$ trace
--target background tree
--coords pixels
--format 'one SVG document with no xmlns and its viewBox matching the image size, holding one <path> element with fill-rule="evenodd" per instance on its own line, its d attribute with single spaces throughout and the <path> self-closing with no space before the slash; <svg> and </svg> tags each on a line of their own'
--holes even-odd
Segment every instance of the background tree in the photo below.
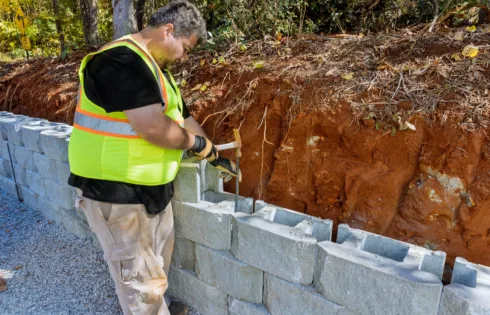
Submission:
<svg viewBox="0 0 490 315">
<path fill-rule="evenodd" d="M 60 48 L 61 52 L 65 52 L 65 40 L 61 23 L 61 18 L 59 13 L 58 0 L 52 0 L 53 10 L 55 18 L 55 22 L 56 28 L 59 38 Z"/>
<path fill-rule="evenodd" d="M 87 48 L 92 50 L 98 48 L 99 46 L 98 18 L 97 0 L 80 0 L 80 9 L 83 27 L 84 38 Z"/>
<path fill-rule="evenodd" d="M 135 33 L 138 29 L 136 21 L 135 9 L 133 0 L 112 0 L 113 12 L 113 17 L 114 33 L 113 38 L 116 39 L 128 34 Z"/>
<path fill-rule="evenodd" d="M 135 7 L 136 15 L 136 19 L 138 31 L 141 31 L 143 28 L 143 20 L 145 12 L 145 6 L 146 0 L 136 0 Z"/>
</svg>

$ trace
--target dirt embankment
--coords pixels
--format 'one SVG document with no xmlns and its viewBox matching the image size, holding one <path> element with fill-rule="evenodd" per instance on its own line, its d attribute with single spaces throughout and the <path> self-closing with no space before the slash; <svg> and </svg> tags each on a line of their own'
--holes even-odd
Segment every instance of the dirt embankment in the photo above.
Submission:
<svg viewBox="0 0 490 315">
<path fill-rule="evenodd" d="M 174 70 L 179 80 L 185 79 L 184 94 L 189 107 L 215 143 L 230 142 L 233 137 L 232 128 L 240 128 L 243 145 L 241 194 L 306 213 L 420 245 L 447 252 L 450 261 L 460 255 L 474 262 L 490 265 L 490 143 L 487 135 L 490 110 L 490 39 L 484 25 L 474 33 L 463 31 L 464 41 L 456 40 L 458 30 L 441 30 L 438 34 L 422 35 L 405 30 L 395 34 L 337 40 L 315 37 L 292 41 L 285 39 L 250 43 L 245 51 L 239 44 L 217 56 L 202 51 L 187 67 Z M 39 70 L 26 70 L 29 76 L 10 76 L 8 80 L 0 80 L 0 100 L 15 112 L 71 122 L 74 104 L 60 98 L 64 95 L 76 96 L 76 76 L 62 83 L 45 83 L 35 91 L 49 109 L 38 112 L 33 101 L 26 102 L 30 89 L 23 81 L 31 77 L 51 82 L 59 77 L 39 76 Z M 462 55 L 463 48 L 471 44 L 478 48 L 478 57 L 470 59 Z M 60 102 L 45 101 L 46 93 Z M 4 101 L 8 89 L 12 102 Z M 233 193 L 234 183 L 225 187 Z M 227 157 L 234 158 L 233 152 L 226 152 Z"/>
</svg>

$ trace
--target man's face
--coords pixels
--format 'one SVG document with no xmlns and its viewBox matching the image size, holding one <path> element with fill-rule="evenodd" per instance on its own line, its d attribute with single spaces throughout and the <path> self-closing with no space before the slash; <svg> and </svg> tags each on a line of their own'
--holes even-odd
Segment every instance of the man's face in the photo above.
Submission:
<svg viewBox="0 0 490 315">
<path fill-rule="evenodd" d="M 160 29 L 156 39 L 152 41 L 151 48 L 150 50 L 153 57 L 156 61 L 158 65 L 162 68 L 178 60 L 183 61 L 187 61 L 189 51 L 193 49 L 197 44 L 198 39 L 195 33 L 188 37 L 174 37 L 173 26 L 169 27 L 166 25 Z"/>
</svg>

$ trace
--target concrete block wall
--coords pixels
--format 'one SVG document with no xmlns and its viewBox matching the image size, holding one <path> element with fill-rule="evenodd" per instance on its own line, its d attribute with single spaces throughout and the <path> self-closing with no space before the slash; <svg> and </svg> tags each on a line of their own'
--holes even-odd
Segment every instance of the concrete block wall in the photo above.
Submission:
<svg viewBox="0 0 490 315">
<path fill-rule="evenodd" d="M 445 261 L 445 253 L 437 252 L 339 224 L 336 242 L 332 242 L 333 223 L 328 220 L 323 220 L 241 196 L 235 212 L 235 196 L 223 191 L 223 183 L 217 171 L 203 162 L 183 160 L 175 185 L 173 205 L 176 238 L 169 278 L 169 293 L 198 310 L 201 314 L 224 315 L 369 314 L 440 314 L 490 314 L 490 268 L 473 264 L 461 258 L 457 259 L 451 284 L 443 286 L 441 279 Z M 26 205 L 39 210 L 50 220 L 55 220 L 71 232 L 81 237 L 92 237 L 95 247 L 99 243 L 89 229 L 83 214 L 75 209 L 75 190 L 66 184 L 69 174 L 67 147 L 72 127 L 0 111 L 0 189 L 21 197 Z"/>
<path fill-rule="evenodd" d="M 27 206 L 40 211 L 50 220 L 56 221 L 64 226 L 69 231 L 83 238 L 94 236 L 87 224 L 77 212 L 75 205 L 76 191 L 66 183 L 69 177 L 68 150 L 68 143 L 71 133 L 72 127 L 66 124 L 54 123 L 41 119 L 17 115 L 7 112 L 0 112 L 0 189 L 20 198 Z"/>
</svg>

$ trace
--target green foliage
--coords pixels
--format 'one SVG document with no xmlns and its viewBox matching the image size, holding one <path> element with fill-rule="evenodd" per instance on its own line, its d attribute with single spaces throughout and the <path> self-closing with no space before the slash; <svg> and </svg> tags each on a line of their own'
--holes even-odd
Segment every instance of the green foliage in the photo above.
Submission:
<svg viewBox="0 0 490 315">
<path fill-rule="evenodd" d="M 53 4 L 52 0 L 10 0 L 11 10 L 10 14 L 3 9 L 5 8 L 0 8 L 0 60 L 6 61 L 13 60 L 25 57 L 25 51 L 22 49 L 20 41 L 20 33 L 14 21 L 15 13 L 19 5 L 31 21 L 27 28 L 26 35 L 30 38 L 32 50 L 28 53 L 33 57 L 44 56 L 58 56 L 65 57 L 69 52 L 81 49 L 85 47 L 82 23 L 79 4 L 79 0 L 58 0 L 58 8 L 59 14 L 55 16 L 53 8 Z M 102 41 L 107 43 L 112 37 L 112 9 L 110 0 L 98 1 L 99 11 L 99 29 Z M 59 36 L 56 27 L 56 19 L 60 19 L 65 41 L 65 51 L 61 51 Z"/>
<path fill-rule="evenodd" d="M 366 33 L 431 22 L 437 9 L 439 17 L 456 8 L 466 5 L 471 6 L 477 4 L 489 5 L 490 0 L 393 0 L 389 1 L 379 0 L 190 0 L 201 10 L 207 22 L 208 30 L 215 36 L 208 45 L 209 50 L 223 43 L 232 41 L 245 46 L 247 40 L 260 39 L 266 36 L 278 37 L 309 33 Z M 58 16 L 54 15 L 53 0 L 9 0 L 12 8 L 10 14 L 0 7 L 0 60 L 13 60 L 25 56 L 20 41 L 20 34 L 14 22 L 15 10 L 20 6 L 32 22 L 27 29 L 27 34 L 31 41 L 32 50 L 30 56 L 66 56 L 69 52 L 81 49 L 85 47 L 79 0 L 58 0 Z M 98 27 L 101 44 L 109 42 L 113 34 L 111 0 L 98 0 Z M 143 26 L 147 21 L 153 12 L 171 0 L 145 0 Z M 475 21 L 475 12 L 471 13 L 467 11 L 455 14 L 450 21 L 457 26 Z M 57 18 L 61 21 L 65 42 L 65 50 L 61 51 L 56 25 Z"/>
</svg>

